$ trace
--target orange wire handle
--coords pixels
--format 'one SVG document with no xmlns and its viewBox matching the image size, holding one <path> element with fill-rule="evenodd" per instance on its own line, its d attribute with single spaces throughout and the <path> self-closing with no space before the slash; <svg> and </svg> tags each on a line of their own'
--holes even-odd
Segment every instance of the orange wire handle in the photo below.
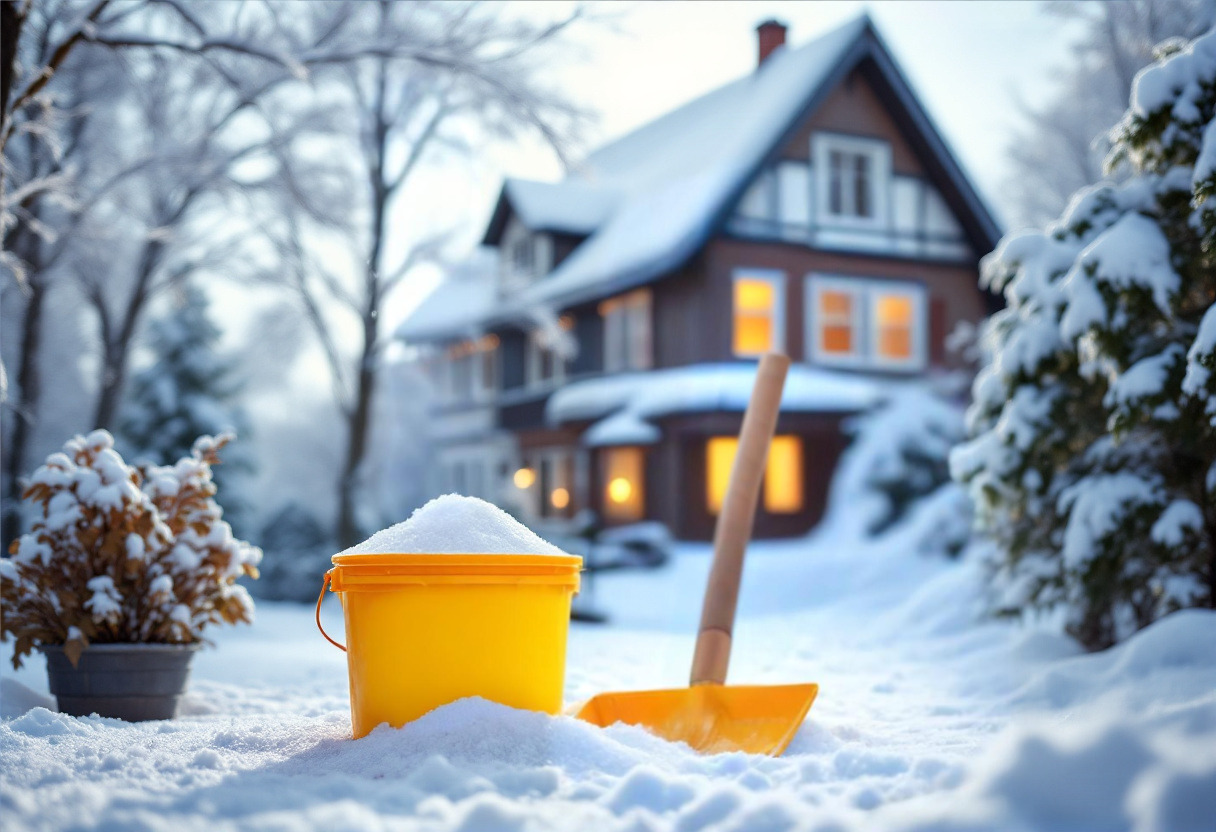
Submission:
<svg viewBox="0 0 1216 832">
<path fill-rule="evenodd" d="M 344 652 L 348 651 L 346 647 L 329 636 L 325 631 L 321 623 L 320 613 L 325 594 L 330 584 L 331 576 L 328 570 L 324 576 L 323 584 L 318 599 L 316 609 L 316 621 L 318 628 L 325 639 Z"/>
</svg>

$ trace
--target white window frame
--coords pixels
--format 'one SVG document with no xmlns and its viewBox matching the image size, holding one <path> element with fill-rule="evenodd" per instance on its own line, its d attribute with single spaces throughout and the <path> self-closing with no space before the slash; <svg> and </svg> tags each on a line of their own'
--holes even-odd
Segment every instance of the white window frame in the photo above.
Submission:
<svg viewBox="0 0 1216 832">
<path fill-rule="evenodd" d="M 882 280 L 867 280 L 867 309 L 868 343 L 871 365 L 882 370 L 917 371 L 925 369 L 927 365 L 927 345 L 929 324 L 927 310 L 926 291 L 923 285 L 913 282 Z M 910 355 L 905 361 L 882 356 L 878 350 L 879 334 L 876 299 L 878 295 L 895 295 L 909 298 L 912 302 L 912 315 L 913 325 Z"/>
<path fill-rule="evenodd" d="M 815 216 L 820 225 L 872 229 L 884 229 L 890 226 L 889 212 L 891 181 L 891 148 L 887 141 L 832 133 L 816 132 L 811 137 L 811 155 L 814 165 L 813 178 L 816 195 Z M 864 155 L 870 157 L 873 215 L 869 217 L 835 214 L 830 211 L 830 156 L 833 151 L 856 155 Z"/>
<path fill-rule="evenodd" d="M 733 270 L 731 282 L 730 327 L 730 349 L 733 356 L 739 358 L 757 358 L 764 352 L 749 352 L 743 353 L 735 351 L 735 334 L 736 312 L 735 308 L 736 284 L 741 280 L 768 282 L 774 288 L 773 329 L 773 342 L 770 347 L 771 351 L 784 352 L 786 348 L 785 322 L 786 318 L 786 295 L 785 288 L 786 274 L 780 270 L 757 268 L 738 268 Z"/>
<path fill-rule="evenodd" d="M 865 326 L 866 320 L 865 308 L 867 299 L 864 279 L 815 274 L 806 277 L 805 306 L 804 313 L 807 353 L 817 364 L 858 368 L 864 367 L 868 364 L 864 346 L 867 342 Z M 819 312 L 820 306 L 820 296 L 826 291 L 844 293 L 852 296 L 852 340 L 853 350 L 848 353 L 826 352 L 821 349 Z"/>
<path fill-rule="evenodd" d="M 525 345 L 525 389 L 541 389 L 553 386 L 560 386 L 566 379 L 566 359 L 556 350 L 541 343 L 538 329 L 527 333 Z M 543 356 L 544 351 L 552 352 L 553 373 L 549 379 L 542 378 Z"/>
<path fill-rule="evenodd" d="M 823 365 L 897 372 L 918 372 L 926 369 L 928 362 L 928 314 L 927 291 L 920 282 L 811 273 L 806 278 L 804 325 L 808 356 L 816 363 Z M 903 295 L 913 301 L 912 351 L 908 359 L 900 360 L 882 356 L 878 349 L 879 330 L 876 319 L 878 295 Z M 847 354 L 824 352 L 820 347 L 818 310 L 820 293 L 826 291 L 850 293 L 855 299 L 853 306 L 854 350 Z"/>
</svg>

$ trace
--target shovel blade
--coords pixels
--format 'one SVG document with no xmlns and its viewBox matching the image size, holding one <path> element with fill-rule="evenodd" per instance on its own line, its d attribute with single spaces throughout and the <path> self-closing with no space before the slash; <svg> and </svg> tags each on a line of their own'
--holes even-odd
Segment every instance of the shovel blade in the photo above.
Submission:
<svg viewBox="0 0 1216 832">
<path fill-rule="evenodd" d="M 575 713 L 578 718 L 603 727 L 620 722 L 641 726 L 668 740 L 685 742 L 699 752 L 709 754 L 736 751 L 777 756 L 783 752 L 804 720 L 818 692 L 818 684 L 807 684 L 774 686 L 732 686 L 704 684 L 678 689 L 597 694 Z"/>
</svg>

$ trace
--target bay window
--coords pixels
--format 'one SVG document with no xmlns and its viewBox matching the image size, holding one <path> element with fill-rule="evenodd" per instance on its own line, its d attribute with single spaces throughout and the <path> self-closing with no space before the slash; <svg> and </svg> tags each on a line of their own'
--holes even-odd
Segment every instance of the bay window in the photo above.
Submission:
<svg viewBox="0 0 1216 832">
<path fill-rule="evenodd" d="M 763 503 L 765 511 L 772 514 L 792 514 L 800 512 L 804 507 L 803 444 L 801 438 L 793 435 L 778 435 L 771 440 L 764 476 Z M 738 438 L 733 436 L 711 437 L 706 444 L 706 498 L 708 511 L 714 515 L 721 511 L 738 447 Z"/>
</svg>

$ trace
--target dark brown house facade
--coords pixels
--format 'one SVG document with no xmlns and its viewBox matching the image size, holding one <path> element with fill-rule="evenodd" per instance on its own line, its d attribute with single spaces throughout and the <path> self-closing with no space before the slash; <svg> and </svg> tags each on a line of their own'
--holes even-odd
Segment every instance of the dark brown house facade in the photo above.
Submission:
<svg viewBox="0 0 1216 832">
<path fill-rule="evenodd" d="M 770 20 L 759 27 L 760 59 L 754 73 L 695 100 L 601 149 L 561 183 L 507 180 L 489 223 L 482 252 L 427 299 L 401 328 L 399 337 L 417 348 L 435 383 L 436 491 L 457 491 L 512 505 L 537 522 L 560 522 L 589 507 L 610 525 L 659 520 L 682 540 L 711 537 L 758 354 L 775 349 L 794 358 L 756 521 L 756 537 L 803 535 L 823 517 L 831 475 L 847 442 L 840 425 L 846 417 L 877 404 L 892 386 L 952 368 L 946 338 L 960 322 L 978 322 L 993 301 L 978 285 L 978 261 L 1000 237 L 997 225 L 944 143 L 867 17 L 861 17 L 797 49 L 784 46 L 785 28 Z"/>
</svg>

